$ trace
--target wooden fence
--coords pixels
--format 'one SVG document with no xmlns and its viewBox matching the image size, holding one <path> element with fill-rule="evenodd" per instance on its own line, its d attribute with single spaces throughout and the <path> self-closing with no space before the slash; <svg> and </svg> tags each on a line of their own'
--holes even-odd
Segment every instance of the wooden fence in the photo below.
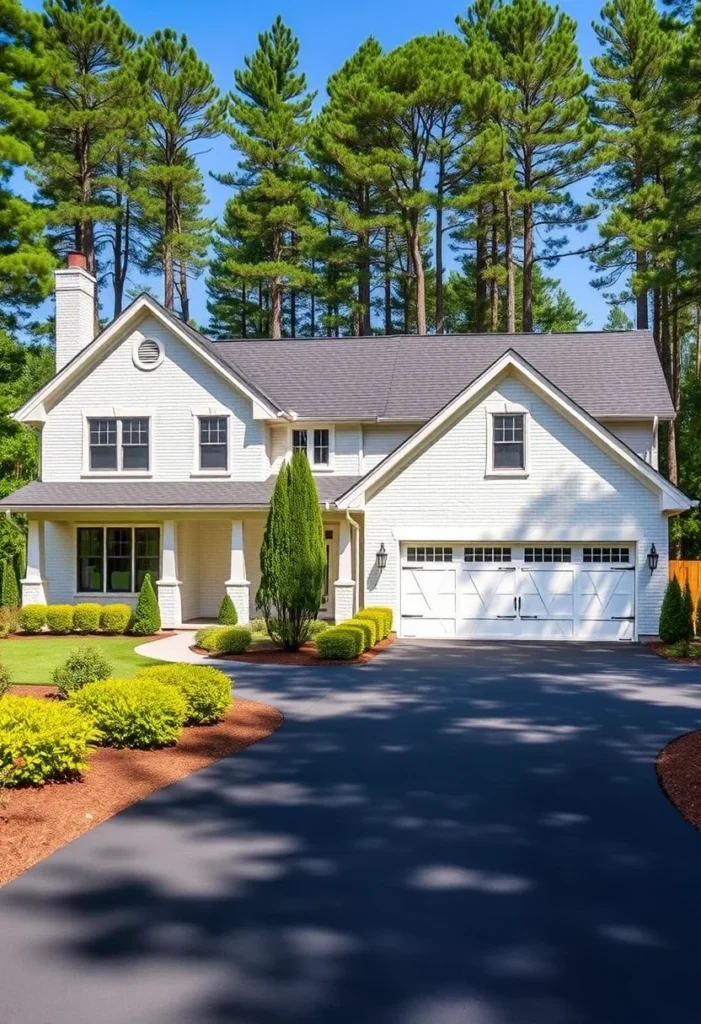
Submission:
<svg viewBox="0 0 701 1024">
<path fill-rule="evenodd" d="M 675 575 L 683 588 L 688 580 L 690 586 L 694 602 L 695 608 L 701 596 L 701 560 L 669 560 L 669 567 L 670 578 Z"/>
</svg>

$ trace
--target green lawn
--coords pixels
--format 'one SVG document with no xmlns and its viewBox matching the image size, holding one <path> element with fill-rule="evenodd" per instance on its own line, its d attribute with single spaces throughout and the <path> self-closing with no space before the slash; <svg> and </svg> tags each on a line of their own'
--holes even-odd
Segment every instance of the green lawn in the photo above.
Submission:
<svg viewBox="0 0 701 1024">
<path fill-rule="evenodd" d="M 98 648 L 112 663 L 114 677 L 133 677 L 139 669 L 160 662 L 136 654 L 134 648 L 147 641 L 147 638 L 124 637 L 46 637 L 42 636 L 0 640 L 0 662 L 7 667 L 15 684 L 50 685 L 53 670 L 64 662 L 74 647 L 85 645 Z"/>
</svg>

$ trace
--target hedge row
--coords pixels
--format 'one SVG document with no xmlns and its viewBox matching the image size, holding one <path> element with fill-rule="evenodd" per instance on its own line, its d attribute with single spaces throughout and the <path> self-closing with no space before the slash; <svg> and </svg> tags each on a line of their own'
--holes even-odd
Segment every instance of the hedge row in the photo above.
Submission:
<svg viewBox="0 0 701 1024">
<path fill-rule="evenodd" d="M 390 634 L 392 623 L 392 610 L 384 607 L 374 606 L 359 610 L 354 617 L 326 630 L 316 637 L 316 645 L 321 658 L 347 660 L 357 657 L 374 646 Z"/>
<path fill-rule="evenodd" d="M 25 632 L 35 634 L 41 633 L 46 626 L 52 634 L 62 635 L 70 633 L 88 634 L 100 631 L 112 635 L 123 634 L 135 628 L 134 612 L 130 605 L 122 604 L 101 605 L 96 603 L 82 603 L 74 606 L 65 604 L 55 605 L 33 604 L 25 605 L 19 612 L 19 626 Z M 160 621 L 151 620 L 147 627 L 143 620 L 138 631 L 146 636 L 145 627 L 151 632 L 157 632 L 160 627 Z"/>
</svg>

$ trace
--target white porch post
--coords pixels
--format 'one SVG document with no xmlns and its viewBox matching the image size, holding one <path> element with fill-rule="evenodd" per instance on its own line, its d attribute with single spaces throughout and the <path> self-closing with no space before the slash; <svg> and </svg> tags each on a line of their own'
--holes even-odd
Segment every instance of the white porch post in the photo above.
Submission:
<svg viewBox="0 0 701 1024">
<path fill-rule="evenodd" d="M 246 579 L 243 521 L 234 519 L 231 524 L 231 551 L 230 576 L 225 585 L 227 593 L 235 606 L 239 623 L 244 625 L 250 621 L 250 582 Z"/>
<path fill-rule="evenodd" d="M 182 612 L 180 587 L 181 583 L 177 575 L 177 529 L 175 520 L 166 520 L 163 524 L 162 563 L 162 576 L 157 582 L 158 600 L 163 628 L 174 628 L 182 625 Z"/>
<path fill-rule="evenodd" d="M 29 520 L 28 527 L 27 554 L 27 560 L 25 576 L 21 581 L 22 593 L 22 604 L 47 604 L 47 582 L 44 577 L 45 559 L 44 522 L 39 520 Z"/>
<path fill-rule="evenodd" d="M 355 582 L 353 578 L 353 565 L 351 531 L 351 526 L 347 520 L 341 520 L 339 532 L 339 575 L 334 584 L 335 597 L 334 606 L 334 616 L 337 623 L 353 617 L 354 612 Z"/>
</svg>

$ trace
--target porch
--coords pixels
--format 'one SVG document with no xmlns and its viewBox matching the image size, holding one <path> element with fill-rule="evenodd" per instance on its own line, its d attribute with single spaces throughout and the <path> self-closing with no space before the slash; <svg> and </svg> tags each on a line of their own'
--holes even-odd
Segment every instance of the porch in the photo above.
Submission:
<svg viewBox="0 0 701 1024">
<path fill-rule="evenodd" d="M 215 620 L 224 594 L 230 595 L 242 624 L 259 614 L 254 600 L 260 583 L 260 550 L 266 522 L 266 512 L 227 513 L 185 512 L 176 516 L 144 510 L 136 517 L 123 510 L 102 510 L 102 514 L 75 514 L 69 518 L 29 518 L 27 568 L 22 584 L 22 603 L 76 603 L 82 601 L 136 604 L 143 575 L 148 570 L 155 580 L 163 628 L 190 627 Z M 338 622 L 350 617 L 358 607 L 358 566 L 362 557 L 360 531 L 339 514 L 325 513 L 323 517 L 327 558 L 327 572 L 321 617 Z"/>
</svg>

